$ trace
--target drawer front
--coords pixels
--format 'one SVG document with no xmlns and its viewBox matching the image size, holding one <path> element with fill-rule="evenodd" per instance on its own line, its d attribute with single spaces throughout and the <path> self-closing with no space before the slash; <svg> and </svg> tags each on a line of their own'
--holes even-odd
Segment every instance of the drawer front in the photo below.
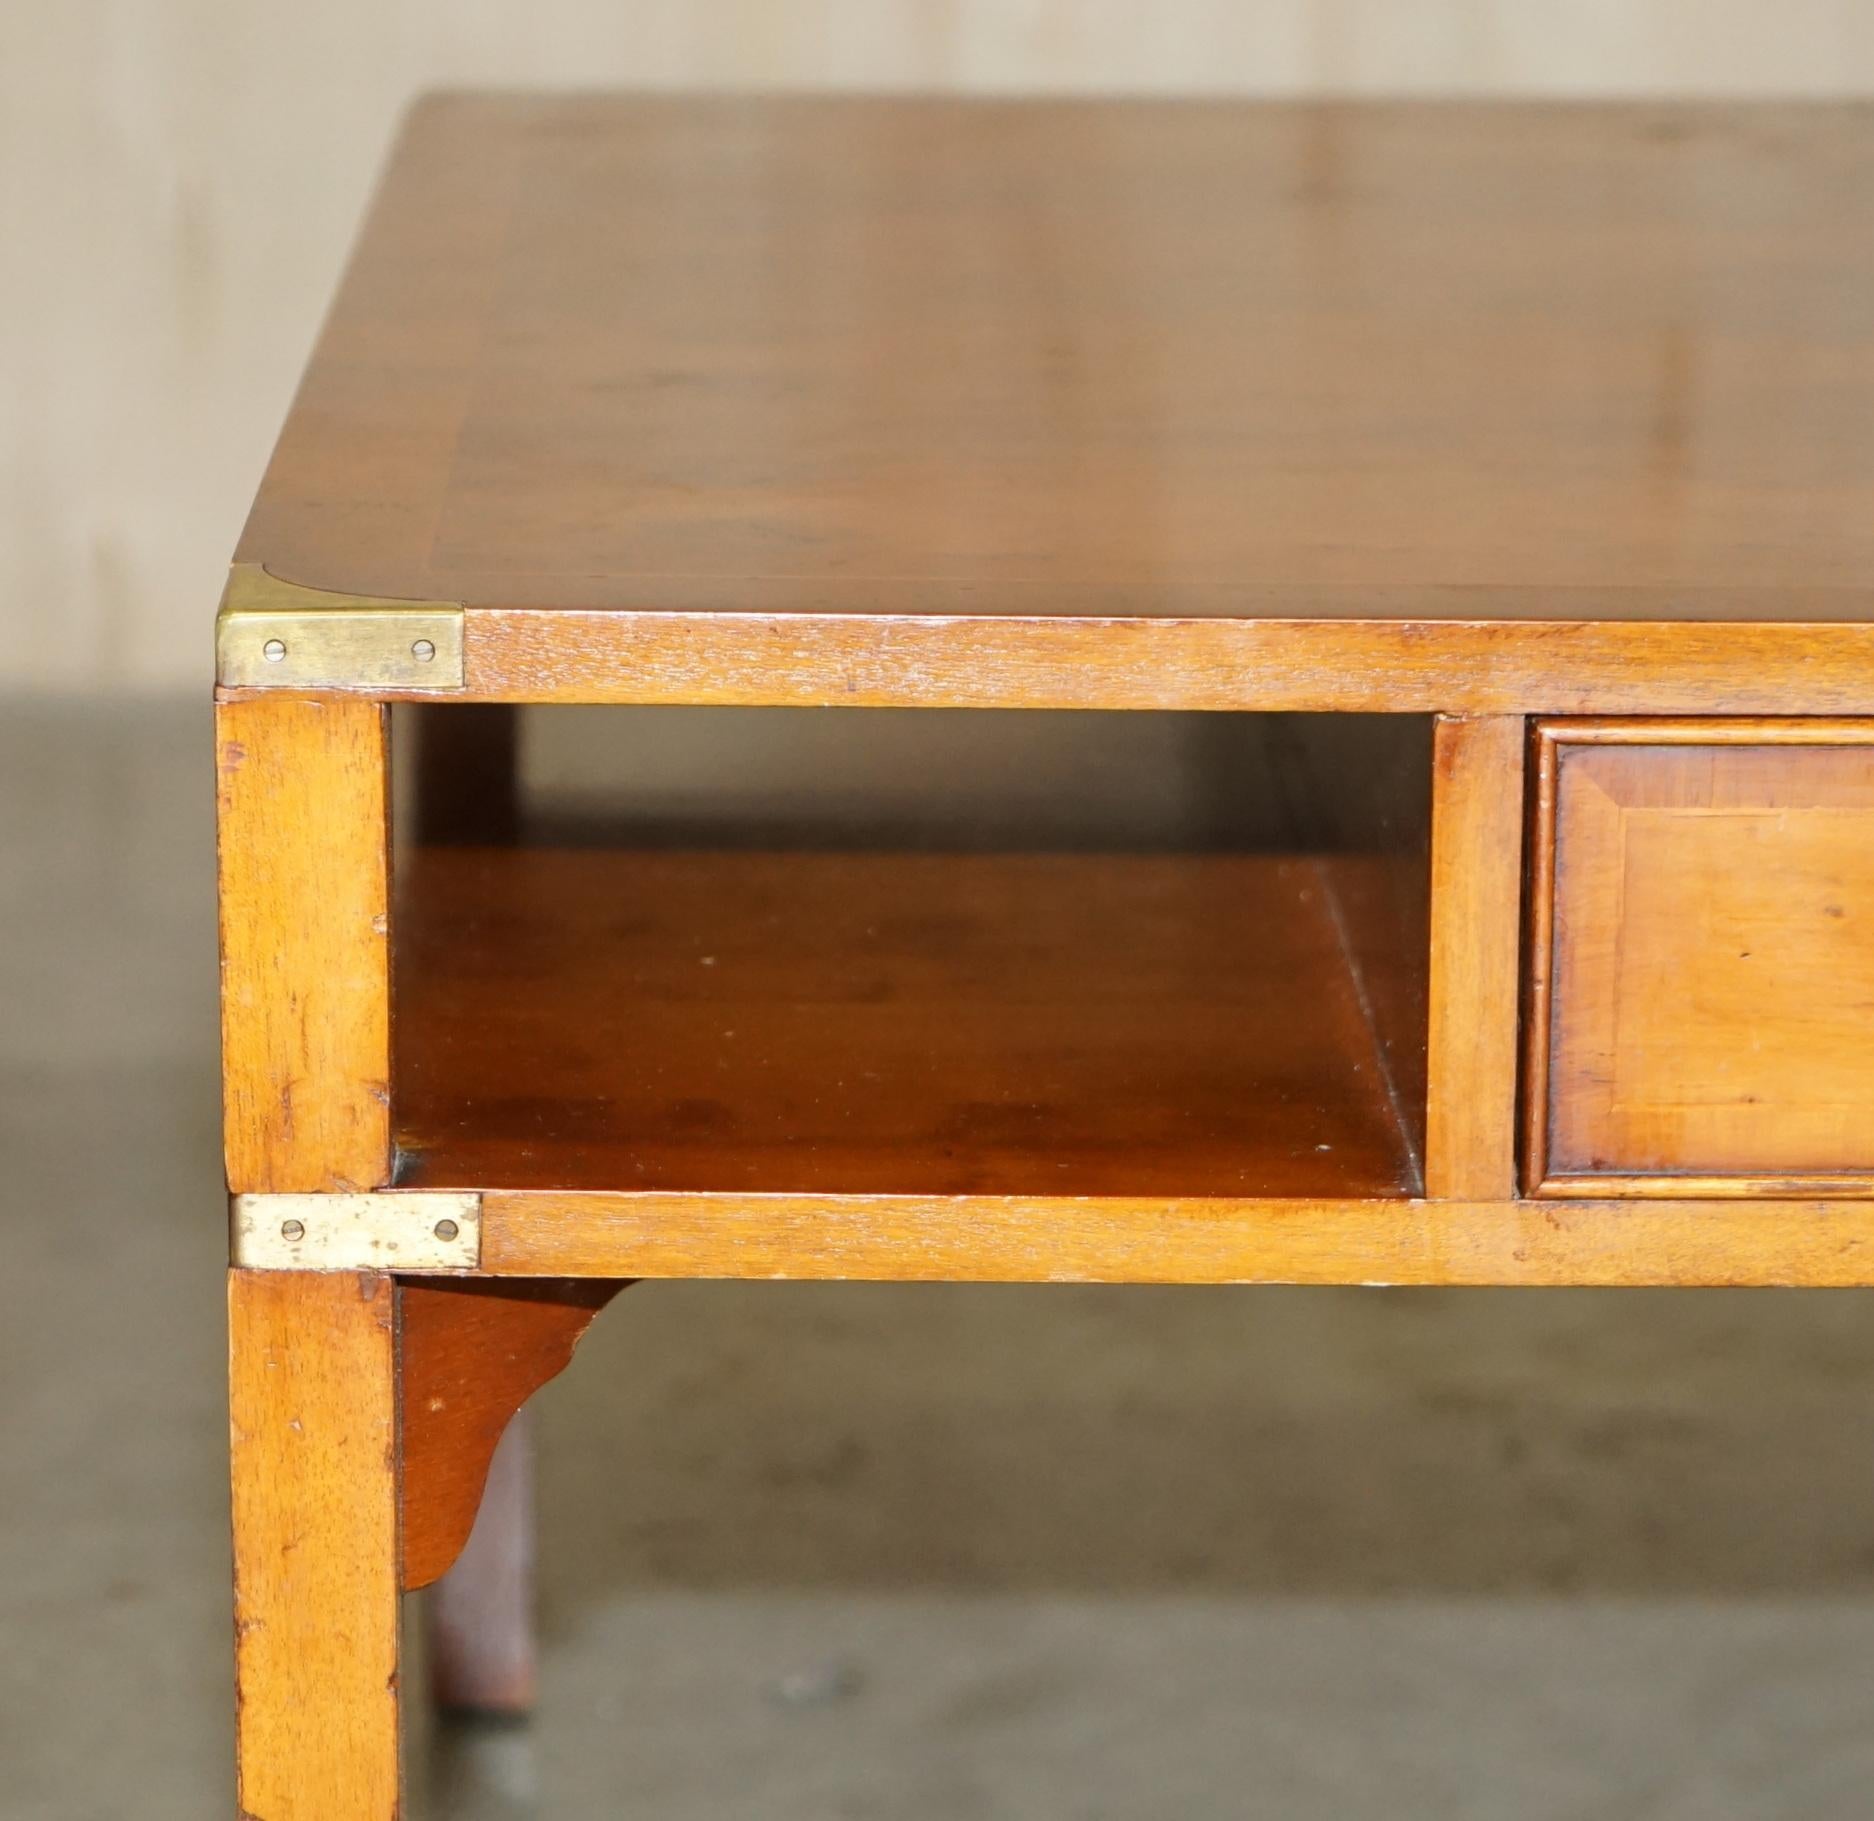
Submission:
<svg viewBox="0 0 1874 1821">
<path fill-rule="evenodd" d="M 1536 728 L 1525 1186 L 1540 1194 L 1874 1192 L 1874 722 L 1561 722 Z"/>
</svg>

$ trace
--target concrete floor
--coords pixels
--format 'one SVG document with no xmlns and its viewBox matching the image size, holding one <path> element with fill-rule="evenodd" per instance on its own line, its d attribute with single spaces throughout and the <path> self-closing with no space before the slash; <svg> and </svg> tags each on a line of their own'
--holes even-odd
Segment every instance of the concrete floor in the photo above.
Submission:
<svg viewBox="0 0 1874 1821">
<path fill-rule="evenodd" d="M 571 1372 L 542 1397 L 545 1705 L 533 1730 L 444 1736 L 422 1755 L 418 1813 L 458 1817 L 873 1818 L 1323 1817 L 1843 1821 L 1868 1814 L 1874 1785 L 1874 1302 L 1848 1293 L 1363 1292 L 640 1286 L 601 1320 Z M 0 707 L 0 1224 L 7 1258 L 0 1346 L 0 1808 L 4 1821 L 190 1821 L 231 1810 L 222 1363 L 206 717 L 199 708 L 108 712 Z"/>
</svg>

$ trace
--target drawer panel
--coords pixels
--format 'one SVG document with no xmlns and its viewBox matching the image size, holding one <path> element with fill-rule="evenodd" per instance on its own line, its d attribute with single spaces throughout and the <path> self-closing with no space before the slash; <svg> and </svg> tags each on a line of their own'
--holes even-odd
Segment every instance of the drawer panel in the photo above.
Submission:
<svg viewBox="0 0 1874 1821">
<path fill-rule="evenodd" d="M 1543 1194 L 1705 1193 L 1874 1192 L 1874 722 L 1556 722 L 1537 727 L 1525 1186 Z"/>
</svg>

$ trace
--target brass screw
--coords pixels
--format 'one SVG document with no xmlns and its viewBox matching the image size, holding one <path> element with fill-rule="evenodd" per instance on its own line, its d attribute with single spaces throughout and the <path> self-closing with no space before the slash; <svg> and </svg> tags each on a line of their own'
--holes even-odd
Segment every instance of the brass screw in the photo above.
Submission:
<svg viewBox="0 0 1874 1821">
<path fill-rule="evenodd" d="M 433 660 L 436 654 L 436 648 L 433 642 L 427 639 L 419 639 L 413 643 L 411 648 L 413 656 L 418 660 L 426 663 Z"/>
<path fill-rule="evenodd" d="M 281 1232 L 283 1239 L 291 1242 L 295 1242 L 303 1238 L 305 1233 L 304 1223 L 297 1219 L 289 1219 L 282 1223 Z"/>
<path fill-rule="evenodd" d="M 287 656 L 287 648 L 283 640 L 273 638 L 266 641 L 263 647 L 263 655 L 268 661 L 279 662 Z"/>
<path fill-rule="evenodd" d="M 455 1240 L 459 1233 L 459 1227 L 453 1219 L 445 1218 L 438 1221 L 433 1229 L 435 1237 L 439 1240 L 446 1242 Z"/>
</svg>

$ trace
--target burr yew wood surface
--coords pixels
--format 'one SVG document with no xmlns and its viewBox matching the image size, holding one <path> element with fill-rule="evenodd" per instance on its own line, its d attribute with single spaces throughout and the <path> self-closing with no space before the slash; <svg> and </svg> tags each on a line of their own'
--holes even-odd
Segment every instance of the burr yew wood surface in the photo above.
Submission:
<svg viewBox="0 0 1874 1821">
<path fill-rule="evenodd" d="M 1377 1195 L 1412 1193 L 1417 1174 L 1330 894 L 1336 862 L 1305 857 L 1162 854 L 747 853 L 417 848 L 400 868 L 396 992 L 399 1029 L 395 1113 L 405 1186 L 956 1194 Z"/>
<path fill-rule="evenodd" d="M 1874 725 L 1807 723 L 1553 725 L 1542 730 L 1539 844 L 1545 855 L 1534 938 L 1544 961 L 1532 1034 L 1534 1181 L 1593 1194 L 1606 1178 L 1653 1178 L 1657 1193 L 1683 1193 L 1685 1177 L 1727 1179 L 1778 1195 L 1836 1176 L 1859 1194 L 1874 1186 L 1874 938 Z"/>
<path fill-rule="evenodd" d="M 513 609 L 1132 618 L 1401 619 L 1457 629 L 1481 621 L 1847 621 L 1874 614 L 1874 114 L 1864 106 L 1489 106 L 443 96 L 413 115 L 241 541 L 240 556 L 304 584 Z M 559 636 L 470 611 L 471 688 L 498 689 Z M 557 655 L 531 687 L 565 687 L 569 661 Z M 1556 710 L 1552 700 L 1414 706 Z"/>
</svg>

